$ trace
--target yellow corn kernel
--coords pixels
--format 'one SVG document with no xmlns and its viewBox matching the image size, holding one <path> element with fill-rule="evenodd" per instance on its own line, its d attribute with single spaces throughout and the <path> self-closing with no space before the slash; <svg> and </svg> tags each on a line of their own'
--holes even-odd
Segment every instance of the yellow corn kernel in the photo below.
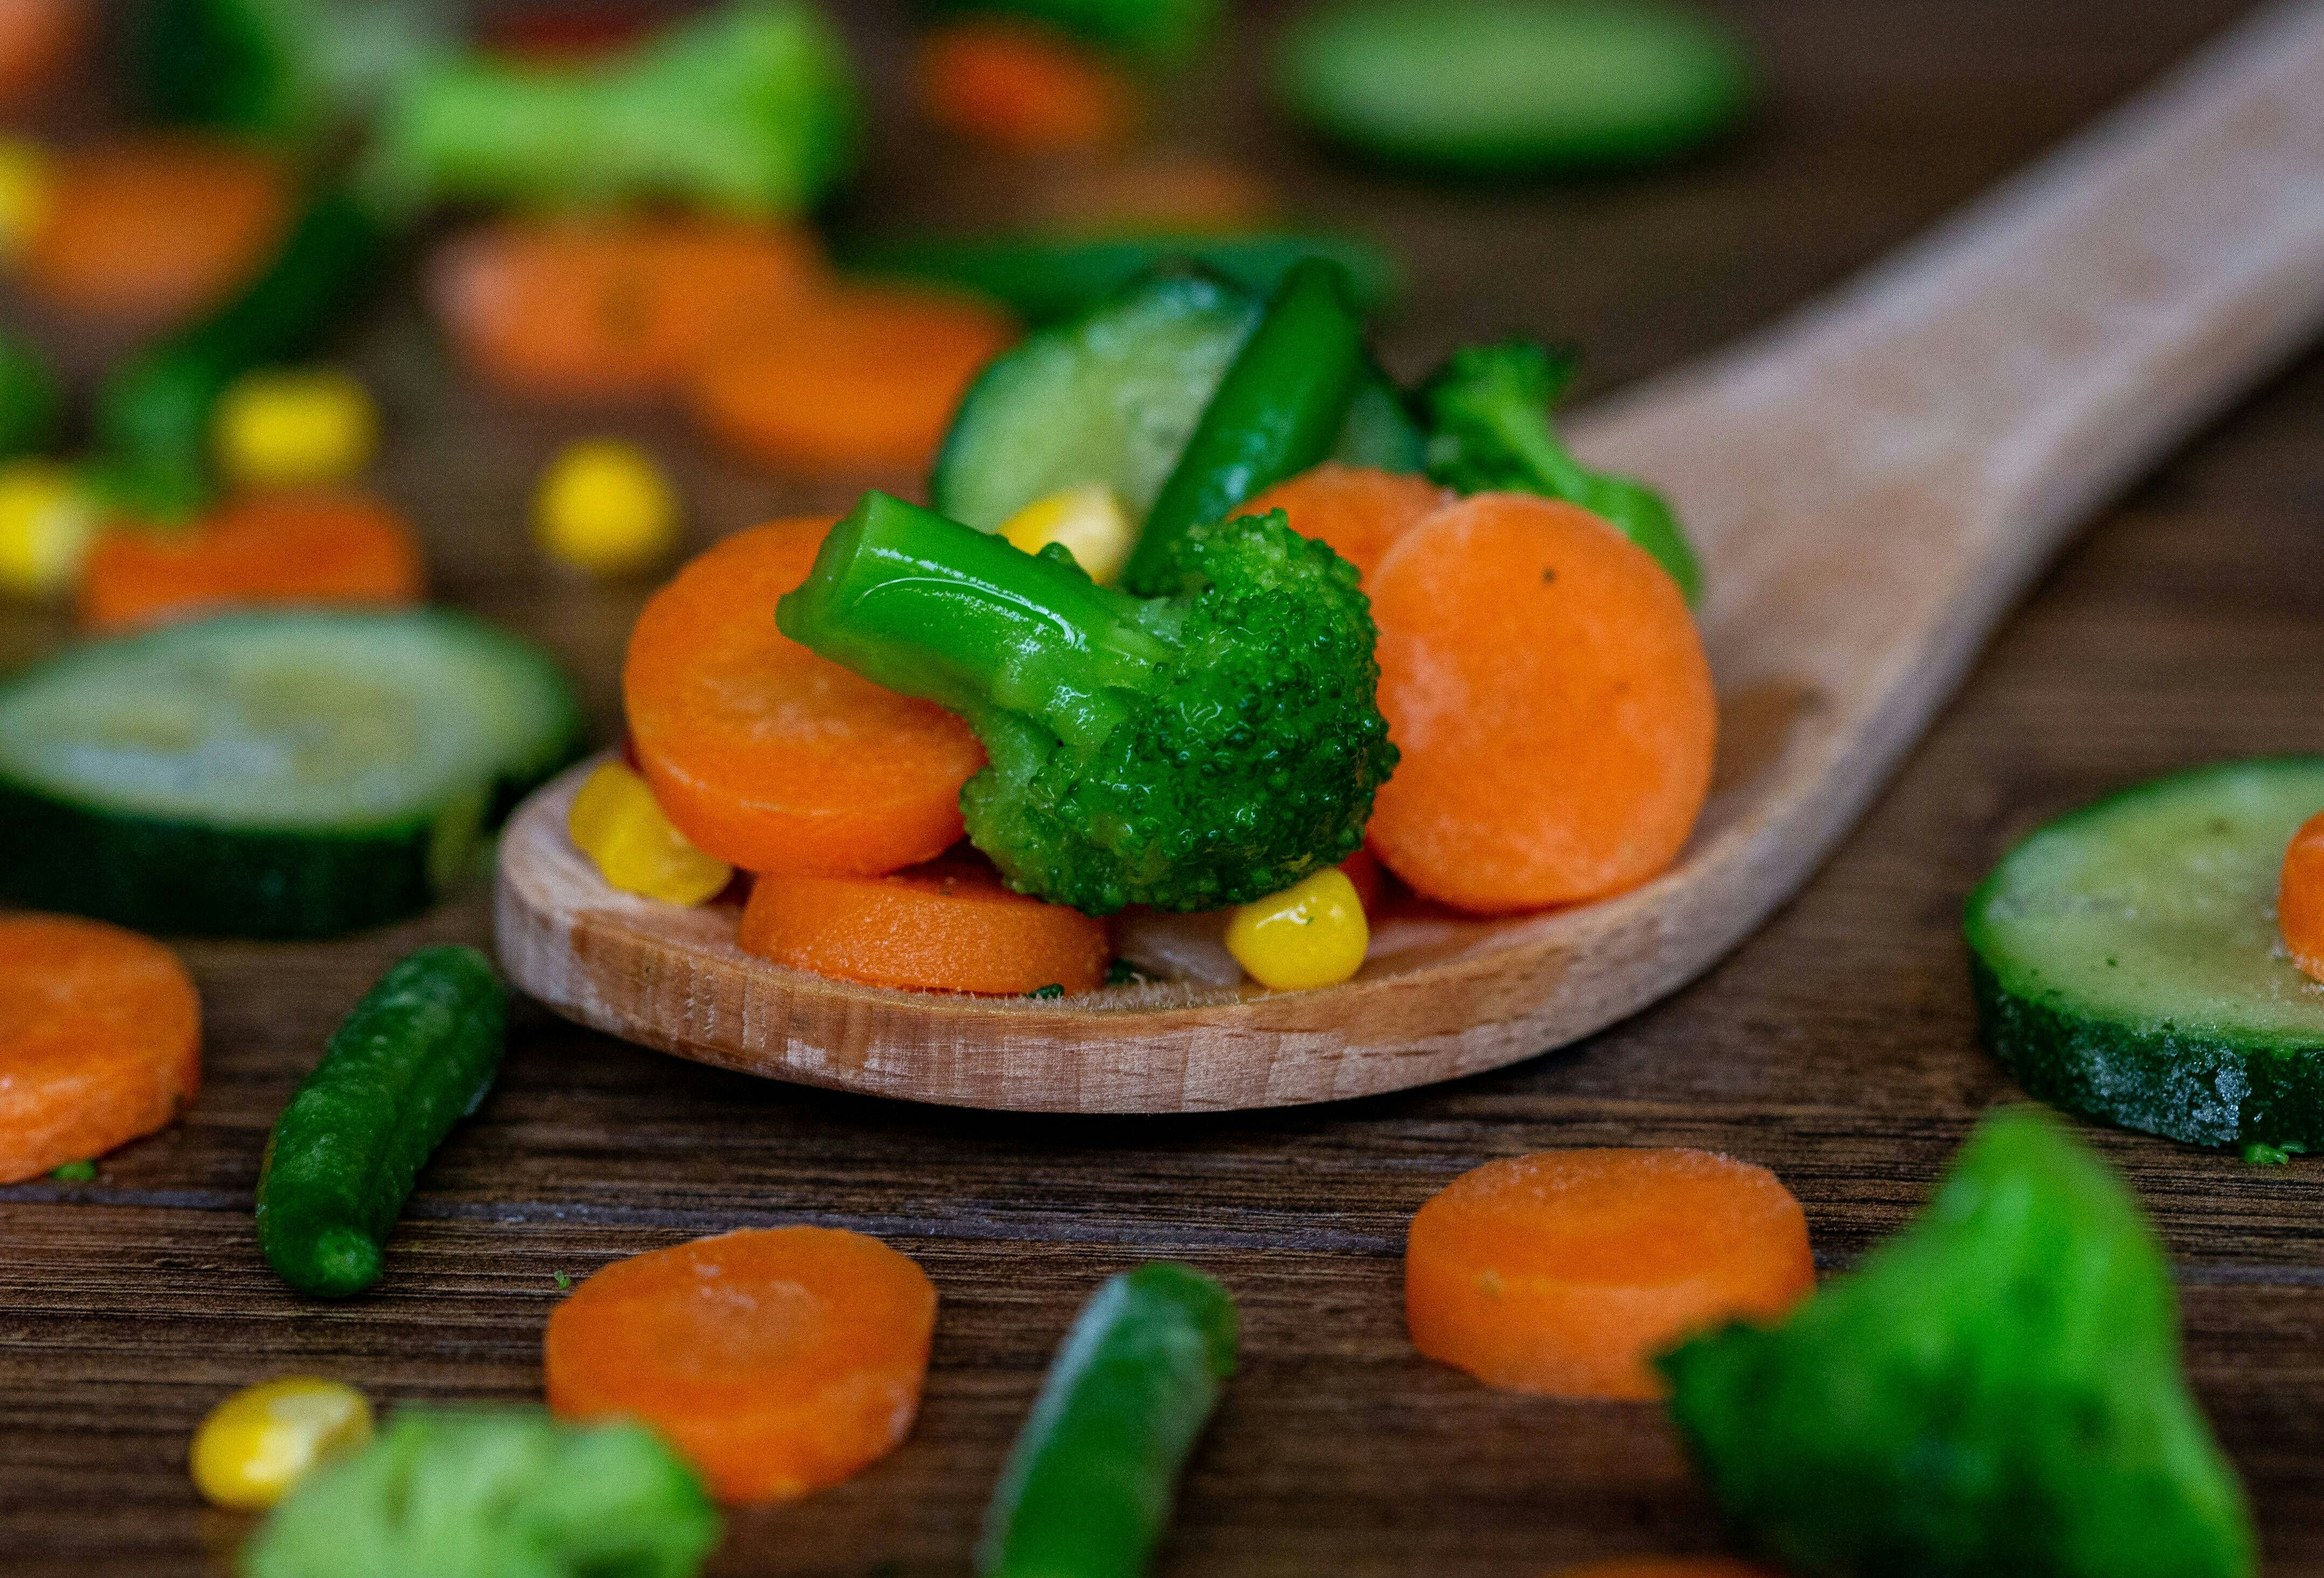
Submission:
<svg viewBox="0 0 2324 1578">
<path fill-rule="evenodd" d="M 197 1430 L 189 1453 L 190 1472 L 199 1492 L 216 1506 L 252 1511 L 273 1506 L 305 1475 L 323 1461 L 361 1446 L 373 1435 L 374 1417 L 370 1403 L 360 1391 L 341 1383 L 309 1377 L 290 1377 L 244 1389 L 214 1407 Z"/>
<path fill-rule="evenodd" d="M 568 815 L 568 832 L 576 845 L 590 856 L 609 885 L 624 891 L 681 906 L 696 906 L 717 895 L 733 880 L 733 867 L 703 853 L 669 822 L 642 777 L 621 762 L 606 762 L 591 775 L 576 796 Z"/>
<path fill-rule="evenodd" d="M 318 485 L 344 482 L 356 475 L 370 463 L 378 443 L 378 416 L 365 386 L 346 373 L 331 369 L 256 371 L 239 379 L 222 394 L 214 420 L 214 442 L 222 473 L 232 483 L 254 487 Z"/>
<path fill-rule="evenodd" d="M 678 542 L 678 504 L 670 484 L 651 457 L 634 445 L 617 439 L 588 439 L 568 444 L 552 461 L 543 475 L 535 502 L 534 521 L 537 538 L 548 553 L 595 576 L 616 577 L 645 570 L 666 558 Z"/>
<path fill-rule="evenodd" d="M 1119 576 L 1135 544 L 1138 531 L 1112 490 L 1101 483 L 1056 493 L 1024 507 L 1001 526 L 999 533 L 1012 545 L 1028 553 L 1037 553 L 1053 542 L 1064 545 L 1078 564 L 1097 584 L 1111 586 Z"/>
<path fill-rule="evenodd" d="M 0 466 L 0 593 L 28 598 L 50 597 L 73 585 L 100 522 L 96 504 L 70 470 L 51 461 L 26 459 Z"/>
<path fill-rule="evenodd" d="M 53 201 L 53 165 L 50 155 L 36 144 L 17 137 L 0 136 L 0 261 L 22 256 L 48 218 Z"/>
<path fill-rule="evenodd" d="M 1352 883 L 1342 871 L 1333 868 L 1316 873 L 1281 893 L 1233 910 L 1224 937 L 1228 950 L 1255 981 L 1272 991 L 1296 991 L 1338 984 L 1352 977 L 1362 964 L 1369 945 L 1369 927 L 1361 901 Z"/>
</svg>

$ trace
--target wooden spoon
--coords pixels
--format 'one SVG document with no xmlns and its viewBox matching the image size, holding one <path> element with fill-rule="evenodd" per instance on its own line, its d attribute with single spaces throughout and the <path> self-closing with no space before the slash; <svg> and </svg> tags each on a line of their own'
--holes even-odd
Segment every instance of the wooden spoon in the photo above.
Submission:
<svg viewBox="0 0 2324 1578">
<path fill-rule="evenodd" d="M 981 1107 L 1106 1112 L 1230 1109 L 1323 1101 L 1416 1085 L 1506 1065 L 1587 1035 L 1674 991 L 1730 949 L 1816 869 L 1953 688 L 1997 619 L 2090 509 L 2307 338 L 2324 315 L 2324 8 L 2306 3 L 2248 22 L 2166 84 L 1841 291 L 1730 352 L 1618 397 L 1577 429 L 1584 453 L 1667 489 L 1705 554 L 1711 595 L 1701 617 L 1723 700 L 1720 772 L 1705 817 L 1676 868 L 1615 900 L 1530 918 L 1385 924 L 1363 974 L 1347 986 L 1290 995 L 1189 983 L 1126 987 L 1056 1002 L 981 1000 L 858 987 L 788 971 L 737 950 L 733 909 L 676 909 L 609 891 L 562 831 L 578 769 L 522 807 L 503 842 L 498 908 L 501 954 L 514 981 L 563 1015 L 672 1053 L 754 1074 L 891 1096 Z"/>
</svg>

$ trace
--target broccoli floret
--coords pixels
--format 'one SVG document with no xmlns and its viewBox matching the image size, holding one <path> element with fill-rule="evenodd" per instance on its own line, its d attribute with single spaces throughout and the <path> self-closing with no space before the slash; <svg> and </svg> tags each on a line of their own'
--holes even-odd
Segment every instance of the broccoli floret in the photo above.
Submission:
<svg viewBox="0 0 2324 1578">
<path fill-rule="evenodd" d="M 991 758 L 961 795 L 969 835 L 1017 890 L 1102 916 L 1133 902 L 1175 910 L 1206 910 L 1265 897 L 1352 853 L 1396 756 L 1377 704 L 1376 632 L 1353 567 L 1272 515 L 1195 527 L 1176 551 L 1180 593 L 1146 600 L 1097 586 L 1059 549 L 1037 557 L 929 512 L 873 492 L 827 537 L 807 581 L 779 604 L 778 623 L 788 637 L 896 691 L 933 700 L 968 719 Z"/>
<path fill-rule="evenodd" d="M 443 62 L 408 78 L 392 97 L 380 129 L 373 172 L 381 183 L 430 200 L 588 206 L 658 197 L 744 213 L 791 213 L 808 208 L 843 171 L 851 155 L 859 115 L 844 46 L 817 9 L 794 0 L 731 0 L 729 5 L 669 29 L 613 61 L 573 65 L 522 64 L 476 53 Z"/>
<path fill-rule="evenodd" d="M 1727 1511 L 1784 1571 L 1816 1578 L 2246 1578 L 2255 1572 L 2255 1541 L 2240 1487 L 2182 1381 L 2172 1281 L 2161 1249 L 2132 1195 L 2101 1161 L 2043 1113 L 2024 1109 L 1986 1121 L 1921 1219 L 1773 1331 L 1741 1324 L 1685 1344 L 1661 1361 L 1674 1387 L 1672 1411 Z"/>
<path fill-rule="evenodd" d="M 585 1427 L 558 1423 L 538 1409 L 456 1411 L 403 1409 L 374 1443 L 351 1458 L 326 1465 L 299 1485 L 245 1549 L 238 1569 L 243 1578 L 692 1578 L 719 1538 L 720 1520 L 694 1472 L 646 1427 L 627 1422 Z"/>
<path fill-rule="evenodd" d="M 1550 413 L 1571 382 L 1578 359 L 1572 351 L 1553 351 L 1533 341 L 1513 340 L 1458 350 L 1421 388 L 1418 400 L 1430 426 L 1429 472 L 1433 478 L 1466 494 L 1491 491 L 1529 492 L 1572 503 L 1606 519 L 1658 561 L 1692 604 L 1702 588 L 1699 561 L 1669 505 L 1656 492 L 1636 479 L 1586 468 L 1570 453 L 1554 429 Z"/>
<path fill-rule="evenodd" d="M 392 85 L 427 60 L 456 47 L 459 14 L 447 0 L 162 0 L 150 14 L 141 51 L 147 100 L 161 117 L 272 137 L 300 141 L 363 120 L 375 108 Z"/>
</svg>

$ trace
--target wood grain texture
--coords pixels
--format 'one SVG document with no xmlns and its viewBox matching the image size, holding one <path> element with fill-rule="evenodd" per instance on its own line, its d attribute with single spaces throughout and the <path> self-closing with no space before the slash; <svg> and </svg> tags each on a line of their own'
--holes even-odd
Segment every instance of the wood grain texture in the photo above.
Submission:
<svg viewBox="0 0 2324 1578">
<path fill-rule="evenodd" d="M 1458 1172 L 1490 1158 L 1574 1144 L 1700 1144 L 1773 1167 L 1804 1201 L 1821 1263 L 1840 1268 L 1913 1207 L 1976 1113 L 2015 1093 L 1977 1045 L 1957 923 L 1960 897 L 2004 847 L 2035 823 L 2122 782 L 2220 755 L 2316 749 L 2324 679 L 2324 586 L 2313 575 L 2324 429 L 2324 358 L 2310 356 L 2138 488 L 2035 590 L 1834 860 L 1742 947 L 1686 992 L 1559 1054 L 1428 1091 L 1262 1113 L 1069 1120 L 913 1106 L 749 1078 L 669 1059 L 523 1009 L 499 1089 L 424 1175 L 377 1296 L 334 1308 L 291 1297 L 259 1262 L 247 1216 L 264 1130 L 338 1020 L 392 959 L 425 941 L 487 939 L 490 897 L 479 890 L 413 923 L 320 946 L 186 945 L 207 1004 L 208 1083 L 183 1124 L 104 1159 L 96 1184 L 0 1189 L 0 1569 L 14 1578 L 222 1578 L 244 1522 L 202 1510 L 181 1470 L 192 1425 L 228 1389 L 295 1368 L 344 1376 L 394 1400 L 536 1398 L 540 1333 L 563 1273 L 731 1226 L 818 1220 L 877 1232 L 927 1264 L 943 1299 L 927 1404 L 910 1443 L 854 1483 L 793 1507 L 737 1519 L 719 1573 L 957 1578 L 985 1495 L 1051 1347 L 1098 1277 L 1151 1254 L 1190 1258 L 1225 1278 L 1250 1314 L 1249 1363 L 1194 1463 L 1162 1575 L 1532 1578 L 1597 1555 L 1716 1548 L 1722 1535 L 1651 1408 L 1554 1405 L 1490 1393 L 1416 1359 L 1401 1340 L 1397 1256 L 1410 1212 Z M 1257 109 L 1255 49 L 1167 108 L 1186 140 L 1255 159 L 1320 217 L 1373 223 L 1411 262 L 1418 289 L 1389 330 L 1389 360 L 1411 375 L 1454 340 L 1524 327 L 1583 340 L 1599 390 L 1683 365 L 1841 281 L 2141 86 L 2242 9 L 2236 1 L 1753 0 L 1726 7 L 1768 46 L 1777 76 L 1769 117 L 1737 148 L 1667 178 L 1510 195 L 1435 191 L 1372 176 L 1304 148 Z M 402 308 L 365 327 L 355 351 L 395 429 L 380 482 L 427 532 L 439 595 L 544 639 L 574 666 L 610 739 L 622 639 L 647 588 L 563 581 L 532 557 L 520 521 L 533 470 L 562 435 L 610 429 L 653 441 L 686 478 L 696 545 L 761 518 L 846 499 L 727 466 L 663 416 L 546 411 L 493 401 L 450 374 L 431 336 Z M 2273 1578 L 2324 1578 L 2324 1162 L 2264 1170 L 2135 1135 L 2097 1131 L 2153 1211 L 2181 1277 L 2193 1378 L 2254 1494 Z M 902 125 L 883 132 L 866 217 L 947 213 L 925 143 Z M 65 639 L 51 616 L 0 613 L 0 666 Z M 895 14 L 865 8 L 853 19 L 890 88 L 899 66 Z M 102 342 L 70 341 L 86 375 Z"/>
</svg>

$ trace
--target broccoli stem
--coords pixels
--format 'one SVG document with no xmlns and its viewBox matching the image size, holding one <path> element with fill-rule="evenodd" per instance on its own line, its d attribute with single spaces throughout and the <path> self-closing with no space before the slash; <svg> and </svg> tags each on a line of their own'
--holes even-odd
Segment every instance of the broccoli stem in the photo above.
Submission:
<svg viewBox="0 0 2324 1578">
<path fill-rule="evenodd" d="M 1139 600 L 1097 586 L 1066 558 L 1026 554 L 1002 540 L 875 490 L 827 535 L 807 582 L 778 603 L 777 622 L 784 634 L 891 690 L 933 701 L 968 718 L 992 748 L 1012 715 L 1038 716 L 1069 745 L 1099 741 L 1125 714 L 1114 689 L 1140 689 L 1170 651 Z"/>
</svg>

